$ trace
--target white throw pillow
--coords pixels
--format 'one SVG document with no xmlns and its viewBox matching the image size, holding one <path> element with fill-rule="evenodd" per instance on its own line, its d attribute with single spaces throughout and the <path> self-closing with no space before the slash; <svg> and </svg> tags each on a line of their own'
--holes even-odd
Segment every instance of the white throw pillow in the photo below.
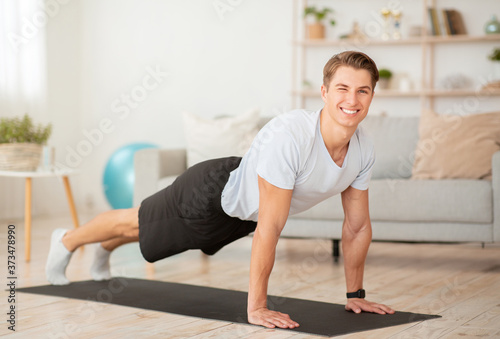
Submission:
<svg viewBox="0 0 500 339">
<path fill-rule="evenodd" d="M 183 113 L 184 127 L 187 144 L 187 165 L 190 167 L 195 164 L 210 159 L 231 156 L 243 156 L 249 148 L 258 131 L 259 115 L 258 110 L 250 110 L 244 114 L 236 116 L 228 116 L 212 119 L 206 119 L 198 117 L 188 112 Z"/>
</svg>

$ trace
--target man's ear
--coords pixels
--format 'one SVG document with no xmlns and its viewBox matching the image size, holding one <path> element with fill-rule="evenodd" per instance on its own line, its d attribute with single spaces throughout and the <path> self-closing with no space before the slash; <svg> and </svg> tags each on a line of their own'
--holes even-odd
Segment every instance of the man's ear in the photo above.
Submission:
<svg viewBox="0 0 500 339">
<path fill-rule="evenodd" d="M 327 94 L 328 90 L 324 84 L 322 84 L 321 87 L 321 95 L 322 99 L 326 104 L 327 98 Z"/>
</svg>

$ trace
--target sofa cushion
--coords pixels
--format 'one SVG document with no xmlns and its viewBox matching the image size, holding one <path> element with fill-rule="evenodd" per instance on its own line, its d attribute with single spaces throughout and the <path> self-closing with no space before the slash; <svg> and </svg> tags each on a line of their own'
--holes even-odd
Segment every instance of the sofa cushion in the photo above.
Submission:
<svg viewBox="0 0 500 339">
<path fill-rule="evenodd" d="M 374 143 L 376 155 L 376 160 L 373 169 L 372 179 L 377 179 L 386 178 L 393 179 L 411 177 L 413 164 L 414 154 L 418 140 L 418 135 L 419 117 L 402 117 L 370 116 L 369 114 L 361 124 Z"/>
<path fill-rule="evenodd" d="M 409 221 L 458 222 L 491 223 L 493 219 L 492 194 L 491 182 L 476 180 L 457 180 L 380 180 L 372 181 L 370 188 L 370 209 L 371 217 L 376 220 Z"/>
<path fill-rule="evenodd" d="M 494 153 L 500 150 L 500 112 L 466 115 L 468 116 L 452 115 L 439 115 L 430 110 L 424 110 L 420 124 L 420 136 L 413 169 L 413 178 L 420 179 L 464 178 L 473 179 L 482 179 L 491 178 L 492 172 L 491 160 Z"/>
<path fill-rule="evenodd" d="M 341 200 L 341 195 L 339 194 L 321 202 L 310 209 L 295 215 L 290 216 L 290 218 L 308 219 L 323 220 L 343 220 L 344 216 Z"/>
<path fill-rule="evenodd" d="M 184 127 L 187 145 L 187 163 L 188 167 L 200 162 L 210 159 L 229 156 L 243 156 L 250 146 L 258 131 L 260 119 L 258 110 L 251 110 L 242 115 L 234 116 L 228 116 L 212 119 L 204 119 L 187 112 L 183 113 Z"/>
<path fill-rule="evenodd" d="M 372 180 L 369 187 L 370 203 L 370 215 L 372 220 L 387 221 L 438 222 L 458 222 L 491 223 L 493 219 L 492 194 L 491 182 L 476 180 L 427 180 L 423 181 L 411 180 Z M 329 219 L 339 220 L 343 218 L 343 211 L 340 196 L 334 196 L 309 210 L 291 217 L 294 218 Z"/>
</svg>

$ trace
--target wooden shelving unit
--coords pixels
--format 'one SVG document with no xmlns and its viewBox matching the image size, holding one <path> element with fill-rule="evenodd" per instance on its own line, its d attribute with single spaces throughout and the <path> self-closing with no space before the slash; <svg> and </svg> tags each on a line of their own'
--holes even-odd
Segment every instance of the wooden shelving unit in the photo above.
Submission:
<svg viewBox="0 0 500 339">
<path fill-rule="evenodd" d="M 432 44 L 435 43 L 453 43 L 476 42 L 483 42 L 500 41 L 500 34 L 496 35 L 492 35 L 472 36 L 465 35 L 449 36 L 450 37 L 442 36 L 427 36 L 422 38 L 423 42 Z"/>
<path fill-rule="evenodd" d="M 367 39 L 360 40 L 340 39 L 308 40 L 298 35 L 305 31 L 302 16 L 303 8 L 308 5 L 308 0 L 294 0 L 294 41 L 292 41 L 294 52 L 292 63 L 292 79 L 294 86 L 292 93 L 292 107 L 305 107 L 305 100 L 309 98 L 320 98 L 320 93 L 316 90 L 300 90 L 301 85 L 305 78 L 306 50 L 318 48 L 338 47 L 341 52 L 342 47 L 359 46 L 394 46 L 394 48 L 411 45 L 420 46 L 422 57 L 422 62 L 420 66 L 421 76 L 420 90 L 402 91 L 376 89 L 376 96 L 383 97 L 420 98 L 422 107 L 433 107 L 435 97 L 455 97 L 474 96 L 487 97 L 500 96 L 500 90 L 476 90 L 472 89 L 446 90 L 435 88 L 434 69 L 435 60 L 434 49 L 436 45 L 449 44 L 500 42 L 500 34 L 494 35 L 478 35 L 433 36 L 426 34 L 422 36 L 398 40 L 383 40 Z M 427 8 L 436 5 L 436 0 L 421 0 L 423 15 L 422 26 L 425 30 L 429 26 Z"/>
<path fill-rule="evenodd" d="M 471 95 L 484 97 L 491 96 L 500 96 L 500 90 L 431 90 L 415 90 L 409 91 L 387 90 L 383 90 L 377 89 L 376 93 L 378 97 L 418 97 L 424 95 L 430 97 L 452 97 L 473 96 Z M 316 90 L 293 90 L 292 93 L 293 95 L 306 97 L 311 98 L 319 97 L 319 92 Z"/>
<path fill-rule="evenodd" d="M 430 44 L 453 43 L 476 42 L 483 42 L 500 41 L 500 35 L 469 36 L 465 35 L 461 36 L 457 35 L 458 36 L 427 36 L 397 40 L 381 40 L 369 39 L 359 40 L 341 39 L 333 40 L 329 39 L 319 40 L 296 40 L 293 42 L 295 45 L 309 47 L 324 47 L 347 46 L 358 45 L 358 44 L 379 46 L 394 45 L 407 45 Z"/>
</svg>

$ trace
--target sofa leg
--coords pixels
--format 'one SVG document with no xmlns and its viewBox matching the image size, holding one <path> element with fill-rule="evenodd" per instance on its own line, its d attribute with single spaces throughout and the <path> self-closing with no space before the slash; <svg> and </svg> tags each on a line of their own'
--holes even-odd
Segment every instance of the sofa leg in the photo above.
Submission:
<svg viewBox="0 0 500 339">
<path fill-rule="evenodd" d="M 332 253 L 334 258 L 334 262 L 338 263 L 340 253 L 339 248 L 339 241 L 338 239 L 334 239 L 333 241 L 332 239 L 333 249 Z"/>
</svg>

